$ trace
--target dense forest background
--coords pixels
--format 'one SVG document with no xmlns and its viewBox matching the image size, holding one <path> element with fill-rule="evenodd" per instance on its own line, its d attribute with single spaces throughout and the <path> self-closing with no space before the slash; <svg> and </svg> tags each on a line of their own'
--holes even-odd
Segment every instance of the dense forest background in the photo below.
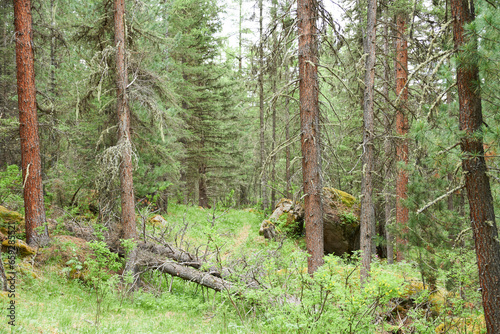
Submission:
<svg viewBox="0 0 500 334">
<path fill-rule="evenodd" d="M 179 202 L 199 202 L 200 187 L 205 184 L 209 204 L 229 200 L 242 207 L 265 202 L 268 210 L 281 197 L 297 196 L 301 186 L 297 109 L 297 69 L 294 6 L 290 3 L 265 3 L 263 14 L 268 25 L 262 32 L 261 40 L 246 28 L 230 33 L 238 35 L 238 45 L 229 45 L 221 32 L 224 7 L 216 3 L 139 1 L 128 4 L 127 29 L 130 103 L 135 160 L 134 181 L 137 197 L 155 196 Z M 116 191 L 110 147 L 116 143 L 113 35 L 111 2 L 90 2 L 84 5 L 34 1 L 33 11 L 37 96 L 40 126 L 45 193 L 49 200 L 62 206 L 70 205 L 92 190 L 97 194 Z M 376 189 L 378 206 L 383 206 L 385 193 L 393 193 L 394 143 L 398 137 L 394 130 L 395 111 L 394 48 L 395 33 L 394 14 L 403 5 L 409 16 L 408 28 L 410 149 L 411 186 L 415 188 L 411 205 L 418 206 L 460 184 L 459 150 L 456 146 L 458 114 L 450 15 L 446 2 L 380 5 L 378 17 L 375 111 Z M 320 21 L 320 86 L 323 170 L 324 183 L 354 194 L 360 194 L 363 81 L 364 69 L 362 39 L 365 22 L 362 4 L 346 3 L 331 8 L 343 21 L 337 21 L 322 7 Z M 470 32 L 478 35 L 479 51 L 473 55 L 480 63 L 487 160 L 492 183 L 498 183 L 496 151 L 498 140 L 497 64 L 494 60 L 497 44 L 495 7 L 479 1 L 476 18 Z M 20 153 L 17 144 L 15 58 L 12 3 L 2 1 L 2 29 L 1 106 L 2 132 L 0 154 L 3 166 L 20 163 Z M 242 27 L 258 23 L 258 8 L 245 6 L 236 22 Z M 455 207 L 466 209 L 459 196 L 454 196 Z M 261 94 L 263 99 L 263 121 L 259 119 Z M 419 195 L 419 185 L 426 185 L 425 194 Z M 261 178 L 265 178 L 265 191 L 261 191 Z M 258 90 L 261 75 L 263 91 Z M 390 151 L 383 146 L 392 143 Z"/>
<path fill-rule="evenodd" d="M 146 207 L 167 213 L 170 205 L 191 205 L 207 208 L 256 208 L 268 214 L 282 197 L 300 201 L 303 197 L 296 3 L 288 0 L 220 3 L 214 0 L 126 0 L 125 31 L 128 78 L 127 93 L 130 110 L 133 176 L 137 212 Z M 464 45 L 458 57 L 453 41 L 453 25 L 449 0 L 378 2 L 375 43 L 373 122 L 370 145 L 374 158 L 371 171 L 375 225 L 373 252 L 392 261 L 391 245 L 405 239 L 405 260 L 414 262 L 426 283 L 436 286 L 437 270 L 445 270 L 447 288 L 463 293 L 464 267 L 469 268 L 475 257 L 460 143 L 457 66 L 479 65 L 479 82 L 472 83 L 481 96 L 484 125 L 480 129 L 497 222 L 500 209 L 500 15 L 498 3 L 485 0 L 470 2 L 476 15 L 464 32 L 475 42 Z M 120 219 L 120 154 L 117 133 L 114 12 L 112 0 L 66 1 L 32 1 L 33 37 L 44 198 L 49 212 L 54 207 L 94 214 L 103 225 Z M 359 198 L 363 190 L 366 123 L 363 119 L 364 108 L 367 17 L 367 2 L 348 1 L 316 3 L 318 16 L 319 83 L 321 174 L 323 185 L 340 189 Z M 16 79 L 16 61 L 13 2 L 0 0 L 0 172 L 4 181 L 20 173 L 21 160 Z M 404 133 L 397 128 L 396 119 L 404 95 L 396 81 L 398 26 L 400 16 L 407 20 L 404 35 L 408 55 L 405 112 L 408 122 Z M 408 219 L 404 226 L 394 224 L 396 213 L 396 180 L 401 169 L 409 175 L 403 206 L 408 209 Z M 18 211 L 23 211 L 22 187 L 19 183 L 0 184 L 0 204 Z M 407 163 L 397 156 L 403 142 L 408 147 Z"/>
</svg>

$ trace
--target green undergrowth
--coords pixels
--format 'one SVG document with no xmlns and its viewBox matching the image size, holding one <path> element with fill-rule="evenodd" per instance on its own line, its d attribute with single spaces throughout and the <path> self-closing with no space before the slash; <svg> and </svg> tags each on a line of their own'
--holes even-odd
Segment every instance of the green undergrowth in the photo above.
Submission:
<svg viewBox="0 0 500 334">
<path fill-rule="evenodd" d="M 431 291 L 420 281 L 419 265 L 409 262 L 388 265 L 385 260 L 373 259 L 371 280 L 363 288 L 359 284 L 359 254 L 341 257 L 327 256 L 324 264 L 312 278 L 307 273 L 307 254 L 291 239 L 268 241 L 258 235 L 259 225 L 264 217 L 253 210 L 214 210 L 182 205 L 171 205 L 162 223 L 144 222 L 147 234 L 155 236 L 163 235 L 169 242 L 192 252 L 207 251 L 211 253 L 210 261 L 218 265 L 234 268 L 232 280 L 236 284 L 235 295 L 226 291 L 217 293 L 189 282 L 153 271 L 142 274 L 142 288 L 132 292 L 128 291 L 117 271 L 100 272 L 98 245 L 90 244 L 86 252 L 98 257 L 93 260 L 83 260 L 83 254 L 69 237 L 60 239 L 61 247 L 55 249 L 51 257 L 33 267 L 26 260 L 18 267 L 29 268 L 19 272 L 16 282 L 16 327 L 8 326 L 5 311 L 4 321 L 0 322 L 0 333 L 288 333 L 469 333 L 484 333 L 484 328 L 479 295 L 473 281 L 449 291 L 444 288 L 446 275 L 439 275 L 437 291 Z M 123 259 L 111 259 L 102 248 L 101 260 L 111 261 L 116 268 L 123 267 Z M 243 280 L 253 277 L 259 281 L 261 289 L 246 288 Z M 3 297 L 0 307 L 6 311 L 9 300 Z M 82 269 L 82 276 L 68 275 L 75 269 Z M 103 284 L 97 284 L 96 278 L 101 279 Z M 95 297 L 100 290 L 99 303 Z"/>
</svg>

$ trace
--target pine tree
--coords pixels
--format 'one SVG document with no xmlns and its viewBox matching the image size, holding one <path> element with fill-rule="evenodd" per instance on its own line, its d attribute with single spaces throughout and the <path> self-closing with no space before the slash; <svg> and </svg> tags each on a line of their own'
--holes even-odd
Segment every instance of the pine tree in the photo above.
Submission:
<svg viewBox="0 0 500 334">
<path fill-rule="evenodd" d="M 234 123 L 239 117 L 234 109 L 233 96 L 230 90 L 234 82 L 228 69 L 224 64 L 217 62 L 219 54 L 218 46 L 222 40 L 214 35 L 220 30 L 220 23 L 217 16 L 220 10 L 215 1 L 205 2 L 197 0 L 173 1 L 171 10 L 183 14 L 179 16 L 169 15 L 169 32 L 173 37 L 171 41 L 176 46 L 170 49 L 170 74 L 175 83 L 177 92 L 181 100 L 179 112 L 185 123 L 185 131 L 182 139 L 186 152 L 184 165 L 187 185 L 191 194 L 198 194 L 198 206 L 207 207 L 211 205 L 210 196 L 217 197 L 216 189 L 227 188 L 228 184 L 221 185 L 240 169 L 236 166 L 239 153 L 237 148 L 231 144 L 232 139 L 236 141 L 238 130 Z M 221 176 L 221 170 L 226 174 L 217 181 L 212 176 Z M 233 159 L 228 159 L 230 155 Z"/>
<path fill-rule="evenodd" d="M 470 218 L 473 230 L 483 305 L 486 325 L 488 333 L 500 333 L 500 246 L 498 230 L 496 225 L 492 194 L 484 156 L 483 139 L 483 119 L 480 93 L 479 72 L 476 58 L 467 59 L 464 47 L 472 48 L 472 53 L 477 52 L 477 41 L 466 34 L 465 25 L 473 21 L 475 13 L 471 3 L 465 0 L 451 0 L 451 7 L 453 26 L 454 44 L 458 52 L 459 62 L 457 70 L 457 82 L 460 114 L 459 127 L 464 133 L 461 140 L 462 158 L 462 168 L 465 175 L 465 183 L 470 209 Z"/>
<path fill-rule="evenodd" d="M 397 143 L 397 161 L 402 164 L 408 165 L 408 140 L 405 138 L 408 133 L 409 127 L 407 112 L 408 90 L 407 84 L 408 76 L 408 59 L 406 35 L 406 14 L 403 12 L 398 12 L 396 20 L 397 29 L 396 50 L 396 59 L 395 63 L 396 71 L 396 94 L 399 101 L 396 113 L 396 129 L 397 133 L 400 137 Z M 398 171 L 396 185 L 396 223 L 400 225 L 403 236 L 406 232 L 406 228 L 409 212 L 407 207 L 403 203 L 407 196 L 408 174 L 404 167 L 399 166 Z M 404 258 L 402 247 L 406 244 L 406 240 L 401 237 L 397 237 L 397 261 L 402 261 Z"/>
<path fill-rule="evenodd" d="M 308 253 L 308 272 L 311 276 L 323 263 L 324 246 L 323 233 L 322 200 L 322 185 L 319 117 L 319 85 L 317 76 L 318 52 L 316 19 L 319 11 L 314 1 L 306 0 L 299 0 L 297 4 L 298 33 L 299 47 L 299 79 L 300 101 L 301 137 L 303 182 L 305 217 L 306 241 Z"/>
<path fill-rule="evenodd" d="M 115 42 L 116 54 L 116 81 L 118 128 L 118 145 L 121 152 L 120 173 L 121 197 L 121 228 L 120 239 L 137 239 L 137 232 L 135 216 L 135 202 L 132 172 L 133 172 L 132 159 L 132 144 L 130 132 L 130 115 L 127 95 L 128 79 L 128 73 L 126 55 L 125 22 L 125 0 L 115 0 L 114 5 Z"/>
<path fill-rule="evenodd" d="M 32 18 L 30 0 L 14 0 L 14 16 L 16 43 L 17 84 L 20 130 L 23 184 L 24 192 L 26 231 L 26 240 L 29 245 L 45 245 L 48 241 L 47 227 L 44 232 L 40 233 L 36 229 L 42 227 L 46 220 L 43 193 L 40 147 L 36 101 L 36 94 L 34 64 Z"/>
<path fill-rule="evenodd" d="M 364 111 L 363 116 L 363 146 L 362 185 L 361 212 L 360 223 L 361 227 L 360 238 L 360 245 L 362 253 L 362 259 L 361 278 L 362 282 L 366 282 L 370 274 L 370 267 L 372 252 L 373 234 L 375 223 L 375 217 L 372 194 L 373 193 L 372 174 L 374 170 L 374 108 L 375 63 L 376 57 L 376 24 L 377 0 L 372 0 L 368 2 L 367 21 L 367 26 L 364 41 L 364 50 L 366 58 L 365 65 L 365 83 L 363 107 Z"/>
</svg>

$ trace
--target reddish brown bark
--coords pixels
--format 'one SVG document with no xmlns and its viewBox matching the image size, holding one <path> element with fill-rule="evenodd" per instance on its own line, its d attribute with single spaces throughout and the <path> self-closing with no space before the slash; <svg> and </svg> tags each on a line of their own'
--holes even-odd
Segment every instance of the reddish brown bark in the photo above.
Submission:
<svg viewBox="0 0 500 334">
<path fill-rule="evenodd" d="M 367 282 L 370 272 L 373 237 L 373 233 L 375 225 L 375 219 L 372 192 L 373 194 L 372 175 L 374 167 L 374 149 L 373 145 L 374 125 L 374 87 L 376 50 L 376 20 L 377 0 L 371 0 L 368 2 L 367 19 L 367 26 L 366 35 L 364 41 L 364 51 L 366 55 L 365 72 L 365 76 L 364 81 L 365 85 L 363 106 L 364 110 L 363 115 L 363 121 L 364 125 L 363 134 L 363 161 L 362 188 L 360 224 L 360 246 L 362 254 L 361 279 L 362 283 Z"/>
<path fill-rule="evenodd" d="M 321 195 L 322 187 L 321 172 L 319 118 L 317 63 L 318 63 L 317 50 L 317 30 L 316 25 L 317 9 L 313 0 L 298 0 L 297 6 L 299 47 L 299 75 L 301 134 L 302 164 L 303 174 L 303 184 L 305 199 L 305 214 L 306 244 L 309 255 L 308 262 L 308 273 L 313 274 L 323 263 L 324 246 L 323 235 L 323 225 Z"/>
<path fill-rule="evenodd" d="M 126 89 L 128 85 L 128 77 L 126 61 L 125 24 L 125 5 L 124 0 L 115 0 L 114 5 L 115 42 L 116 54 L 116 71 L 117 99 L 118 129 L 118 144 L 121 148 L 120 180 L 121 186 L 121 228 L 120 239 L 137 239 L 137 234 L 135 216 L 135 204 L 133 182 L 132 174 L 133 170 L 132 161 L 132 152 L 130 130 L 130 117 Z"/>
<path fill-rule="evenodd" d="M 391 230 L 392 220 L 392 211 L 394 204 L 390 192 L 391 190 L 388 182 L 386 182 L 384 188 L 384 198 L 385 202 L 384 206 L 385 216 L 385 233 L 387 245 L 387 263 L 391 265 L 394 261 L 394 250 Z M 391 139 L 392 129 L 391 116 L 387 110 L 384 119 L 384 127 L 386 135 L 384 143 L 384 152 L 386 161 L 384 167 L 384 173 L 386 180 L 392 179 L 392 173 L 391 162 L 393 158 L 392 153 L 392 144 Z M 383 94 L 388 101 L 389 99 L 389 92 L 390 70 L 388 59 L 389 55 L 389 41 L 388 30 L 389 23 L 385 21 L 384 28 L 384 75 Z"/>
<path fill-rule="evenodd" d="M 16 48 L 17 84 L 20 131 L 24 196 L 26 231 L 26 240 L 29 245 L 43 245 L 48 239 L 48 233 L 39 234 L 35 229 L 42 226 L 46 222 L 41 173 L 41 164 L 36 99 L 34 63 L 32 21 L 30 0 L 15 0 L 14 4 Z"/>
<path fill-rule="evenodd" d="M 475 246 L 486 326 L 489 334 L 500 333 L 500 247 L 489 180 L 486 172 L 487 168 L 484 157 L 483 140 L 481 132 L 481 127 L 483 123 L 479 82 L 479 73 L 477 64 L 472 60 L 467 64 L 459 65 L 457 69 L 457 82 L 459 102 L 459 122 L 460 130 L 465 132 L 461 142 L 461 148 L 463 153 L 462 166 L 465 177 L 465 184 L 469 201 L 471 223 L 475 242 Z M 468 0 L 450 0 L 453 23 L 453 30 L 455 47 L 459 55 L 464 52 L 459 49 L 469 42 L 474 42 L 465 36 L 463 26 L 473 20 L 474 13 L 470 9 Z"/>
<path fill-rule="evenodd" d="M 400 138 L 397 144 L 397 162 L 400 163 L 408 164 L 408 143 L 406 137 L 409 127 L 406 106 L 408 98 L 408 90 L 407 86 L 408 74 L 408 66 L 407 43 L 405 35 L 406 31 L 406 15 L 402 13 L 397 16 L 396 64 L 395 62 L 396 72 L 396 93 L 399 98 L 398 108 L 396 112 L 396 127 L 397 133 Z M 405 237 L 409 215 L 408 209 L 402 203 L 407 197 L 408 173 L 404 168 L 398 167 L 398 171 L 396 185 L 396 222 L 400 227 L 400 234 L 397 238 L 396 242 L 397 246 L 397 261 L 404 260 L 403 249 L 407 242 Z"/>
</svg>

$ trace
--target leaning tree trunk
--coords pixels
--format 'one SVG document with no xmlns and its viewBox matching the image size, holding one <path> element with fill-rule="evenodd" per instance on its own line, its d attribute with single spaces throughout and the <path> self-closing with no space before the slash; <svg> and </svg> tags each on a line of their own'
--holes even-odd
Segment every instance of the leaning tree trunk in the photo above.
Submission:
<svg viewBox="0 0 500 334">
<path fill-rule="evenodd" d="M 319 115 L 317 65 L 318 61 L 317 50 L 317 30 L 316 25 L 317 11 L 316 2 L 312 0 L 298 0 L 297 6 L 299 51 L 299 74 L 301 138 L 303 182 L 305 213 L 306 242 L 308 253 L 308 273 L 312 275 L 323 263 L 324 246 L 323 233 L 322 202 L 321 197 L 322 188 L 321 169 Z"/>
<path fill-rule="evenodd" d="M 121 189 L 121 228 L 120 239 L 137 239 L 137 233 L 135 215 L 135 203 L 132 174 L 133 170 L 132 161 L 132 151 L 130 131 L 130 117 L 126 89 L 128 85 L 128 76 L 126 63 L 125 16 L 125 5 L 124 0 L 115 0 L 114 7 L 115 40 L 116 56 L 116 74 L 117 96 L 118 132 L 118 144 L 121 149 L 120 177 Z"/>
<path fill-rule="evenodd" d="M 483 141 L 481 130 L 483 123 L 477 60 L 469 59 L 467 64 L 459 64 L 457 70 L 457 81 L 459 104 L 459 121 L 460 129 L 464 134 L 461 140 L 461 148 L 463 153 L 462 168 L 465 175 L 465 184 L 469 201 L 471 223 L 474 237 L 485 320 L 488 333 L 492 334 L 500 333 L 500 245 L 498 232 L 495 220 L 493 201 L 484 156 Z M 468 6 L 473 4 L 466 0 L 451 0 L 451 6 L 453 25 L 454 43 L 459 55 L 463 55 L 464 51 L 460 49 L 467 43 L 476 43 L 475 39 L 471 41 L 464 33 L 464 25 L 471 22 L 474 18 L 473 10 Z"/>
<path fill-rule="evenodd" d="M 375 219 L 373 201 L 372 195 L 373 191 L 372 178 L 372 173 L 374 169 L 374 147 L 373 143 L 374 133 L 374 87 L 376 51 L 376 22 L 377 0 L 371 0 L 368 2 L 367 21 L 367 28 L 364 43 L 364 47 L 366 56 L 364 84 L 365 83 L 363 107 L 364 108 L 363 119 L 364 126 L 363 133 L 363 164 L 361 209 L 360 222 L 360 246 L 362 254 L 361 278 L 362 284 L 368 280 L 370 272 L 373 237 L 373 232 L 375 224 Z"/>
<path fill-rule="evenodd" d="M 396 93 L 399 102 L 396 114 L 396 128 L 399 138 L 397 144 L 397 162 L 403 162 L 406 166 L 408 163 L 408 142 L 406 136 L 408 132 L 409 128 L 406 106 L 407 106 L 408 94 L 407 82 L 408 78 L 408 66 L 407 43 L 405 34 L 406 32 L 406 13 L 399 13 L 396 18 L 397 22 L 396 59 L 395 65 L 396 69 Z M 409 211 L 402 203 L 407 197 L 408 173 L 404 168 L 398 167 L 398 171 L 396 185 L 396 223 L 400 229 L 396 242 L 397 246 L 397 252 L 396 257 L 398 262 L 404 260 L 403 249 L 407 242 L 405 235 L 407 232 L 407 225 L 409 217 Z"/>
<path fill-rule="evenodd" d="M 31 0 L 14 0 L 14 17 L 16 45 L 17 85 L 20 131 L 22 166 L 22 176 L 25 211 L 26 235 L 26 241 L 30 246 L 43 245 L 48 241 L 48 235 L 47 228 L 41 235 L 36 229 L 46 222 L 43 194 L 41 171 L 41 162 L 37 115 L 33 43 L 33 35 L 31 9 Z"/>
</svg>

